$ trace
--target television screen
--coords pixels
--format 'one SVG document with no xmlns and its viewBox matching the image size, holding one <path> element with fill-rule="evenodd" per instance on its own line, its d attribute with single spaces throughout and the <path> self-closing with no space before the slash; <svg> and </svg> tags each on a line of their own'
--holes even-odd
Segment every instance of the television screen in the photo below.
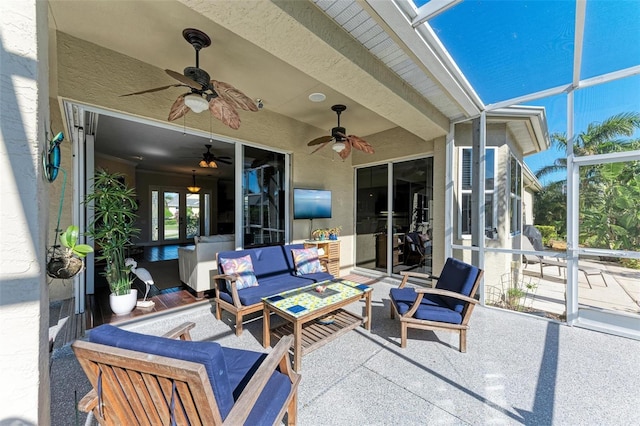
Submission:
<svg viewBox="0 0 640 426">
<path fill-rule="evenodd" d="M 294 189 L 294 199 L 293 203 L 294 207 L 294 219 L 304 219 L 327 218 L 331 218 L 332 212 L 331 195 L 331 191 L 327 190 L 309 189 Z"/>
</svg>

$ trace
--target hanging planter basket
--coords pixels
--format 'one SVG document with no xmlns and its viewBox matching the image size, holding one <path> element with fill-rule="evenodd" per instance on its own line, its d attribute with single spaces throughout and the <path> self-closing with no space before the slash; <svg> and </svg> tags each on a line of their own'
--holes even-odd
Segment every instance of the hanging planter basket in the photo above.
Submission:
<svg viewBox="0 0 640 426">
<path fill-rule="evenodd" d="M 58 248 L 51 248 L 49 259 L 47 263 L 47 275 L 52 278 L 63 279 L 67 279 L 72 278 L 82 271 L 84 265 L 83 260 L 76 257 L 69 256 L 62 250 Z"/>
</svg>

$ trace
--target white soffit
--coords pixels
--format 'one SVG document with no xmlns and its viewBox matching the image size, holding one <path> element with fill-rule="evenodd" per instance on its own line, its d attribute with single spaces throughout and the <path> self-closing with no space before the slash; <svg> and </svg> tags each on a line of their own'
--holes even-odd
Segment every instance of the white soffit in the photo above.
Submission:
<svg viewBox="0 0 640 426">
<path fill-rule="evenodd" d="M 441 62 L 430 53 L 426 44 L 412 27 L 410 23 L 392 2 L 375 0 L 368 3 L 374 10 L 364 8 L 356 1 L 310 0 L 319 8 L 359 42 L 372 54 L 429 101 L 435 107 L 452 121 L 479 114 L 479 109 L 473 102 L 469 101 L 469 97 L 451 77 L 442 73 L 439 80 L 434 78 L 432 74 L 433 68 L 441 68 L 441 65 L 435 65 L 433 61 Z M 404 34 L 398 34 L 398 24 L 413 34 L 413 40 L 405 40 Z M 396 23 L 389 23 L 391 17 L 386 12 L 383 17 L 378 9 L 391 9 L 396 9 L 393 18 Z M 388 27 L 387 32 L 372 16 L 369 11 L 376 12 Z M 418 56 L 415 48 L 407 48 L 406 42 L 421 44 Z M 394 39 L 388 32 L 396 33 L 398 40 Z"/>
</svg>

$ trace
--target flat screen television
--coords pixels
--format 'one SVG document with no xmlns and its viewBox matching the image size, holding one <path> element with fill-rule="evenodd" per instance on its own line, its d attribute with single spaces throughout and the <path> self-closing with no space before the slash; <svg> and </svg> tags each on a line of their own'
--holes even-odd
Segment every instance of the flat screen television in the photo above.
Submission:
<svg viewBox="0 0 640 426">
<path fill-rule="evenodd" d="M 307 219 L 328 218 L 332 218 L 332 206 L 331 191 L 329 190 L 311 189 L 294 189 L 293 199 L 294 213 L 294 219 Z"/>
</svg>

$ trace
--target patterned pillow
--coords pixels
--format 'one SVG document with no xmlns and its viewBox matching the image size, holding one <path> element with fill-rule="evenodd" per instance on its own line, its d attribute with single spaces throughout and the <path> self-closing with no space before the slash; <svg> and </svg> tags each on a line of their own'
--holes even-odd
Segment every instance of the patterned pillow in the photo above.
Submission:
<svg viewBox="0 0 640 426">
<path fill-rule="evenodd" d="M 323 272 L 323 270 L 318 257 L 318 252 L 316 247 L 312 247 L 307 249 L 292 249 L 292 253 L 297 275 L 303 275 L 312 273 Z"/>
<path fill-rule="evenodd" d="M 255 275 L 250 255 L 237 258 L 221 258 L 220 261 L 224 274 L 231 275 L 236 275 L 237 278 L 236 283 L 236 287 L 238 290 L 249 287 L 258 286 L 257 279 Z M 227 287 L 230 292 L 231 290 L 231 286 L 229 281 L 227 281 Z"/>
</svg>

